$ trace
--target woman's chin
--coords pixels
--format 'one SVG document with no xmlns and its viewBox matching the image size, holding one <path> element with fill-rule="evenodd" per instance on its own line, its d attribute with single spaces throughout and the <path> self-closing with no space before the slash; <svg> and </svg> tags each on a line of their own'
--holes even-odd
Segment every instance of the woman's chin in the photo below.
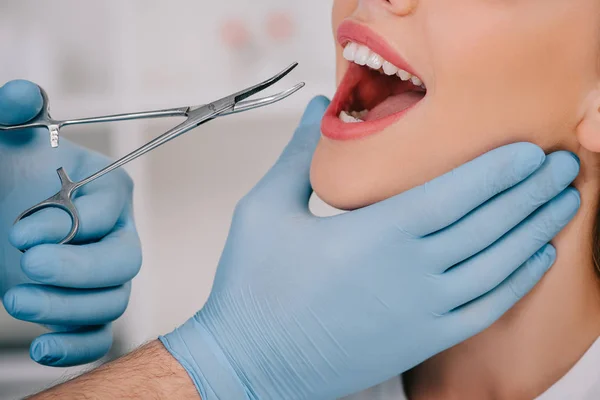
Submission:
<svg viewBox="0 0 600 400">
<path fill-rule="evenodd" d="M 422 156 L 416 152 L 405 154 L 399 151 L 395 152 L 376 143 L 372 144 L 357 141 L 353 143 L 321 143 L 317 148 L 313 156 L 310 174 L 311 183 L 314 191 L 325 203 L 340 210 L 349 211 L 363 208 L 390 198 L 423 183 L 422 179 L 431 163 L 404 161 L 408 156 L 421 160 Z M 404 167 L 406 163 L 412 165 L 412 169 Z"/>
<path fill-rule="evenodd" d="M 337 193 L 332 193 L 328 190 L 324 191 L 321 191 L 315 188 L 315 192 L 321 200 L 330 206 L 342 211 L 352 211 L 369 205 L 373 203 L 359 201 L 355 199 L 351 199 L 345 196 L 341 196 Z"/>
<path fill-rule="evenodd" d="M 343 211 L 350 211 L 365 207 L 383 200 L 388 197 L 379 191 L 350 179 L 347 177 L 337 176 L 318 169 L 311 170 L 311 184 L 314 191 L 320 199 L 330 206 Z"/>
</svg>

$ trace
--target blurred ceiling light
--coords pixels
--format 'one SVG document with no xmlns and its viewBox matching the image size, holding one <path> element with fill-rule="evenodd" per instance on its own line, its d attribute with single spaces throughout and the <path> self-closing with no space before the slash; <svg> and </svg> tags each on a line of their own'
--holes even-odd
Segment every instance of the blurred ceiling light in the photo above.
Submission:
<svg viewBox="0 0 600 400">
<path fill-rule="evenodd" d="M 290 14 L 285 12 L 272 12 L 267 16 L 266 25 L 267 32 L 270 37 L 278 41 L 285 41 L 289 39 L 294 36 L 295 29 L 295 25 L 294 20 Z"/>
<path fill-rule="evenodd" d="M 230 19 L 225 21 L 224 21 L 220 28 L 221 34 L 221 38 L 224 44 L 230 48 L 239 50 L 247 46 L 251 40 L 251 35 L 244 21 L 240 19 Z"/>
</svg>

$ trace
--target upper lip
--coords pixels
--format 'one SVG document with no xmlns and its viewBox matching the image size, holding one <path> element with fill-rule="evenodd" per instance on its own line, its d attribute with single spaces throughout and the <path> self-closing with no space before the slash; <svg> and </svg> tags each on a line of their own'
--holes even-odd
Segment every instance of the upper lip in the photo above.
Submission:
<svg viewBox="0 0 600 400">
<path fill-rule="evenodd" d="M 352 20 L 347 20 L 339 25 L 337 32 L 337 39 L 339 44 L 343 47 L 349 43 L 347 42 L 352 42 L 366 46 L 374 52 L 378 54 L 386 60 L 397 67 L 410 73 L 415 76 L 421 78 L 408 63 L 392 46 L 388 44 L 386 40 L 380 36 L 371 29 Z"/>
</svg>

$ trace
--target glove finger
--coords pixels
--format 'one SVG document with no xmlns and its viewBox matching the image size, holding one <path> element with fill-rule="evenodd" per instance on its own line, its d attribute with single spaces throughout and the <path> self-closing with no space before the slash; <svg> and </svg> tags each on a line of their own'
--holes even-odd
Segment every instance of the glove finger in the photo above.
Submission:
<svg viewBox="0 0 600 400">
<path fill-rule="evenodd" d="M 453 268 L 441 276 L 442 285 L 447 296 L 443 296 L 446 308 L 445 312 L 460 306 L 488 292 L 500 284 L 520 266 L 532 257 L 539 257 L 539 249 L 548 247 L 544 245 L 551 240 L 568 224 L 577 212 L 580 204 L 579 196 L 576 190 L 570 188 L 535 213 L 507 235 L 493 245 L 482 252 Z"/>
<path fill-rule="evenodd" d="M 23 80 L 13 80 L 0 87 L 0 125 L 14 125 L 24 123 L 34 118 L 41 111 L 43 104 L 43 100 L 40 92 L 38 86 L 31 82 Z"/>
<path fill-rule="evenodd" d="M 111 288 L 83 290 L 62 288 L 32 284 L 23 284 L 12 288 L 4 295 L 4 305 L 8 313 L 17 319 L 40 324 L 59 325 L 102 325 L 118 319 L 126 309 L 129 299 L 131 283 Z"/>
<path fill-rule="evenodd" d="M 489 265 L 471 265 L 467 267 L 472 274 L 468 277 L 469 281 L 459 281 L 460 277 L 466 276 L 468 272 L 454 274 L 448 279 L 443 278 L 441 283 L 443 287 L 440 291 L 444 295 L 439 297 L 443 302 L 435 312 L 439 314 L 444 314 L 450 311 L 458 308 L 492 291 L 505 281 L 513 272 L 527 263 L 554 263 L 556 255 L 556 251 L 553 246 L 549 244 L 545 244 L 523 263 L 517 264 L 517 268 L 513 268 L 512 259 L 506 262 L 511 263 L 509 268 L 500 268 L 500 272 L 495 271 L 494 268 L 503 267 L 502 262 L 496 262 Z M 490 273 L 491 276 L 485 276 L 485 272 Z M 474 271 L 478 266 L 481 271 Z"/>
<path fill-rule="evenodd" d="M 111 324 L 88 327 L 66 332 L 54 333 L 48 333 L 40 336 L 33 341 L 30 347 L 30 357 L 36 362 L 45 366 L 60 367 L 67 367 L 85 364 L 96 361 L 106 355 L 111 348 L 113 339 Z"/>
<path fill-rule="evenodd" d="M 308 202 L 312 193 L 312 188 L 310 182 L 310 168 L 314 152 L 321 136 L 320 123 L 330 101 L 324 97 L 316 97 L 308 104 L 299 126 L 278 160 L 275 164 L 246 198 L 271 199 L 270 212 L 283 211 L 308 211 Z"/>
<path fill-rule="evenodd" d="M 491 291 L 475 300 L 446 314 L 441 317 L 446 329 L 453 329 L 458 340 L 463 340 L 476 334 L 488 328 L 525 296 L 538 283 L 555 261 L 556 253 L 551 245 L 546 245 L 497 287 Z"/>
<path fill-rule="evenodd" d="M 453 225 L 424 239 L 429 244 L 430 254 L 434 260 L 439 273 L 487 248 L 545 204 L 565 190 L 579 174 L 579 165 L 569 152 L 558 152 L 548 156 L 543 166 L 527 179 L 497 196 L 480 207 Z M 570 207 L 575 204 L 560 202 L 542 215 L 546 220 L 547 224 L 540 228 L 541 238 L 546 238 L 540 243 L 536 243 L 536 250 L 558 233 L 557 224 L 562 224 L 569 221 L 552 219 L 553 215 L 547 213 L 554 211 L 557 207 L 564 205 L 569 218 L 573 216 L 571 212 L 579 208 Z M 544 227 L 550 231 L 542 232 Z M 511 249 L 510 254 L 515 250 Z M 551 232 L 552 236 L 548 237 Z"/>
<path fill-rule="evenodd" d="M 400 230 L 413 236 L 422 237 L 447 227 L 496 195 L 524 180 L 540 167 L 546 157 L 539 146 L 528 143 L 516 143 L 493 150 L 459 167 L 454 170 L 423 185 L 370 207 L 370 217 L 385 222 L 388 226 L 391 216 Z"/>
<path fill-rule="evenodd" d="M 21 268 L 30 279 L 42 284 L 67 288 L 86 289 L 111 287 L 121 285 L 133 279 L 140 269 L 142 262 L 141 244 L 132 220 L 121 226 L 98 242 L 85 245 L 64 245 L 46 244 L 34 247 L 27 251 L 21 258 Z"/>
<path fill-rule="evenodd" d="M 88 188 L 82 189 L 81 195 L 74 200 L 74 204 L 78 211 L 80 220 L 80 229 L 73 243 L 84 243 L 100 239 L 112 231 L 123 212 L 130 212 L 130 203 L 133 187 L 128 178 L 124 179 L 122 174 L 118 174 L 116 171 L 91 184 Z M 9 240 L 14 247 L 23 250 L 45 243 L 57 243 L 66 237 L 71 228 L 71 219 L 67 213 L 54 207 L 40 211 L 20 221 L 14 225 L 10 233 Z"/>
</svg>

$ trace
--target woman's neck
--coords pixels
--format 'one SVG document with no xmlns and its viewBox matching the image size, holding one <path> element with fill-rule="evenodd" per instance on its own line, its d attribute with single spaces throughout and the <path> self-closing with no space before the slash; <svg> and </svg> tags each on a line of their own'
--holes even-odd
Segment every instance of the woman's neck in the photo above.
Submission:
<svg viewBox="0 0 600 400">
<path fill-rule="evenodd" d="M 582 204 L 579 213 L 564 231 L 552 242 L 557 250 L 557 261 L 534 290 L 492 326 L 478 335 L 428 360 L 404 375 L 404 380 L 407 394 L 410 400 L 448 400 L 491 399 L 530 400 L 540 395 L 567 373 L 600 335 L 600 287 L 592 259 L 592 236 L 597 208 L 596 200 L 585 203 L 587 199 L 596 199 L 600 186 L 597 182 L 575 182 L 581 194 Z"/>
</svg>

